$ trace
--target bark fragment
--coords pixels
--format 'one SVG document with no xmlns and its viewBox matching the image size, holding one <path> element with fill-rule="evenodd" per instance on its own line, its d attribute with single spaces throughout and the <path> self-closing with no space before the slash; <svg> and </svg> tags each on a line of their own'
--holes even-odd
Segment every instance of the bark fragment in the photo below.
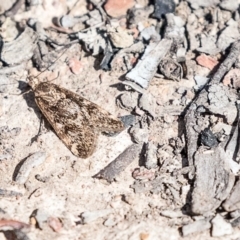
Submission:
<svg viewBox="0 0 240 240">
<path fill-rule="evenodd" d="M 135 68 L 130 71 L 126 76 L 127 79 L 137 83 L 138 84 L 144 88 L 147 88 L 149 83 L 154 76 L 157 70 L 157 68 L 161 60 L 168 52 L 171 46 L 172 42 L 172 40 L 167 39 L 163 39 L 163 40 L 156 42 L 154 42 L 150 43 L 146 49 L 144 54 L 141 60 L 139 60 Z"/>
<path fill-rule="evenodd" d="M 230 192 L 234 184 L 235 178 L 234 174 L 231 172 L 227 162 L 226 161 L 226 156 L 223 148 L 218 147 L 214 150 L 211 150 L 203 152 L 199 150 L 195 155 L 196 178 L 194 183 L 194 187 L 192 195 L 192 212 L 195 214 L 202 214 L 211 213 L 221 205 L 222 201 L 226 199 Z"/>
<path fill-rule="evenodd" d="M 129 147 L 123 152 L 113 161 L 107 165 L 104 169 L 99 172 L 95 177 L 100 178 L 102 178 L 108 181 L 108 182 L 112 182 L 116 176 L 117 177 L 129 164 L 134 161 L 139 154 L 141 150 L 142 146 L 141 144 L 133 144 Z"/>
</svg>

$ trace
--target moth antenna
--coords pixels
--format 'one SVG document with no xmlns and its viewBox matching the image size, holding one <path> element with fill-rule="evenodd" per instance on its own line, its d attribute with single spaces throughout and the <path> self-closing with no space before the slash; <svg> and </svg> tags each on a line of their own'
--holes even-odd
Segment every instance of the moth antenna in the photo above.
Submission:
<svg viewBox="0 0 240 240">
<path fill-rule="evenodd" d="M 50 67 L 57 62 L 70 47 L 74 44 L 79 42 L 79 40 L 76 41 L 72 41 L 71 43 L 67 44 L 61 48 L 64 49 L 65 49 L 60 55 L 60 56 L 55 59 L 51 64 L 51 65 L 47 67 L 37 75 L 33 77 L 36 78 L 49 69 L 49 67 Z M 56 50 L 58 51 L 62 49 L 60 49 Z"/>
<path fill-rule="evenodd" d="M 58 61 L 69 48 L 75 43 L 79 42 L 78 40 L 76 41 L 72 41 L 71 43 L 67 44 L 61 48 L 56 51 L 58 51 L 64 49 L 65 49 L 60 55 L 60 56 L 55 59 L 51 65 L 47 67 L 37 75 L 36 76 L 32 76 L 28 77 L 28 83 L 33 90 L 34 90 L 39 83 L 38 77 L 43 73 L 48 70 L 50 66 L 51 66 Z M 59 73 L 58 71 L 58 76 L 52 80 L 50 81 L 52 81 L 59 77 Z M 46 82 L 48 82 L 47 80 Z"/>
<path fill-rule="evenodd" d="M 60 73 L 59 70 L 57 75 L 58 76 L 52 79 L 53 80 L 48 80 L 48 82 L 54 81 L 55 80 L 59 77 Z"/>
<path fill-rule="evenodd" d="M 30 89 L 26 91 L 18 94 L 14 93 L 9 93 L 7 94 L 18 96 L 24 95 L 31 91 L 31 89 Z"/>
<path fill-rule="evenodd" d="M 44 81 L 45 82 L 51 82 L 58 78 L 60 74 L 59 70 L 57 76 L 57 77 L 54 78 L 50 80 Z"/>
</svg>

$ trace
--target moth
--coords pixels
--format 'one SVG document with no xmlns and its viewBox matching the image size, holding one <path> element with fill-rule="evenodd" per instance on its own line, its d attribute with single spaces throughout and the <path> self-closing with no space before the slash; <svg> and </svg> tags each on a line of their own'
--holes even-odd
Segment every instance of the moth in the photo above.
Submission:
<svg viewBox="0 0 240 240">
<path fill-rule="evenodd" d="M 100 132 L 121 132 L 124 128 L 123 123 L 108 112 L 97 105 L 73 92 L 50 82 L 41 82 L 36 78 L 29 78 L 29 84 L 33 91 L 35 96 L 35 102 L 43 114 L 55 131 L 57 135 L 74 155 L 81 158 L 87 158 L 92 155 L 96 147 L 98 136 Z"/>
</svg>

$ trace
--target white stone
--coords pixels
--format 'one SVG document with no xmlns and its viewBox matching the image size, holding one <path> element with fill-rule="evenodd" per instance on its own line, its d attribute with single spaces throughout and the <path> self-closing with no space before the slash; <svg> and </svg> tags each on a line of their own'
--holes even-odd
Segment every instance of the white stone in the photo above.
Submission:
<svg viewBox="0 0 240 240">
<path fill-rule="evenodd" d="M 233 233 L 233 229 L 230 223 L 227 223 L 220 214 L 217 214 L 212 220 L 212 237 L 220 237 L 226 235 L 232 234 Z"/>
</svg>

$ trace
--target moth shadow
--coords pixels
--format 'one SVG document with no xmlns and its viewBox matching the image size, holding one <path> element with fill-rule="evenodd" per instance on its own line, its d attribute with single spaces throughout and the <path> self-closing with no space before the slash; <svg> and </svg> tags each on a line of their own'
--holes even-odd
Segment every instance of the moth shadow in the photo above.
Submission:
<svg viewBox="0 0 240 240">
<path fill-rule="evenodd" d="M 19 93 L 23 94 L 27 91 L 30 90 L 30 86 L 28 85 L 29 84 L 24 81 L 18 80 L 20 81 L 16 81 L 18 82 L 18 87 L 17 87 L 21 92 Z"/>
<path fill-rule="evenodd" d="M 39 129 L 37 134 L 31 138 L 30 143 L 30 145 L 33 144 L 41 134 L 41 127 L 44 126 L 47 130 L 52 129 L 51 125 L 49 124 L 47 120 L 41 112 L 36 103 L 35 100 L 33 91 L 29 91 L 29 92 L 24 94 L 23 96 L 29 108 L 33 109 L 34 113 L 38 118 L 40 123 L 39 125 Z"/>
<path fill-rule="evenodd" d="M 23 97 L 26 102 L 28 107 L 32 109 L 39 119 L 41 119 L 42 114 L 41 113 L 35 101 L 35 99 L 33 91 L 30 91 L 26 93 L 23 96 Z"/>
</svg>

